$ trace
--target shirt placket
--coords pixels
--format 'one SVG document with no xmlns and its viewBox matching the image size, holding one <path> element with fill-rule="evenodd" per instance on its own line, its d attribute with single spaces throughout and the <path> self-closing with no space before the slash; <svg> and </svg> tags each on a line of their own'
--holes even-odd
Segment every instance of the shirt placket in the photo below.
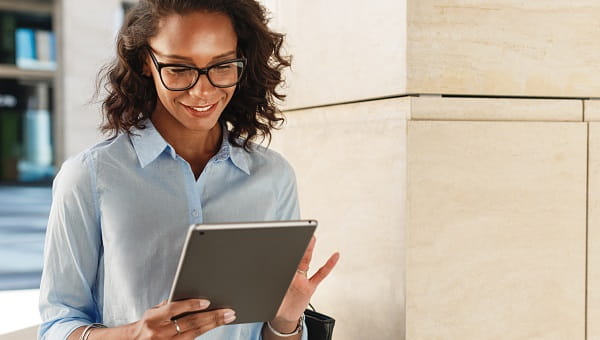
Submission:
<svg viewBox="0 0 600 340">
<path fill-rule="evenodd" d="M 182 167 L 184 178 L 185 191 L 187 196 L 189 217 L 190 224 L 201 224 L 203 221 L 203 214 L 201 198 L 207 171 L 208 171 L 213 161 L 209 161 L 197 182 L 193 172 L 189 163 L 179 156 L 177 158 Z"/>
</svg>

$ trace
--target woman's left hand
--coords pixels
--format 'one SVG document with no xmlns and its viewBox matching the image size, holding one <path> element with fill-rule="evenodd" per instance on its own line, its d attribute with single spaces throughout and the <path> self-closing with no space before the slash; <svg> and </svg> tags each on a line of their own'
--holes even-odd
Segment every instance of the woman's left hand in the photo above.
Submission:
<svg viewBox="0 0 600 340">
<path fill-rule="evenodd" d="M 291 284 L 286 294 L 274 320 L 270 321 L 275 328 L 277 324 L 291 324 L 295 326 L 309 303 L 311 298 L 318 286 L 329 274 L 333 269 L 338 261 L 340 256 L 337 252 L 333 254 L 323 266 L 313 275 L 309 279 L 308 275 L 309 267 L 316 241 L 316 238 L 313 236 L 302 259 Z"/>
</svg>

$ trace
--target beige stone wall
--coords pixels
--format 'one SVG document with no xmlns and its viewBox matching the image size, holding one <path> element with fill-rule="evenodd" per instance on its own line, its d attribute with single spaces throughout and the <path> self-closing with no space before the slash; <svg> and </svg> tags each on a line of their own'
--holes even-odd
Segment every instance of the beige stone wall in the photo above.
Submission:
<svg viewBox="0 0 600 340">
<path fill-rule="evenodd" d="M 406 92 L 406 1 L 386 0 L 377 1 L 319 0 L 261 0 L 264 4 L 272 10 L 273 27 L 287 34 L 286 50 L 293 55 L 293 67 L 291 71 L 286 72 L 288 98 L 284 104 L 286 109 L 302 108 L 396 95 Z"/>
<path fill-rule="evenodd" d="M 555 1 L 485 0 L 409 0 L 408 4 L 407 91 L 411 93 L 422 93 L 479 95 L 563 97 L 594 97 L 600 95 L 600 79 L 596 76 L 600 71 L 600 49 L 596 40 L 600 33 L 600 26 L 596 25 L 600 12 L 600 2 L 593 0 Z"/>
<path fill-rule="evenodd" d="M 595 340 L 600 339 L 600 325 L 597 321 L 600 316 L 600 214 L 600 123 L 596 122 L 589 123 L 589 182 L 588 225 L 588 280 L 587 285 L 588 311 L 588 320 L 587 331 L 589 340 Z"/>
<path fill-rule="evenodd" d="M 588 321 L 587 328 L 588 340 L 595 340 L 600 339 L 600 324 L 596 321 L 600 316 L 600 209 L 600 104 L 600 100 L 585 100 L 585 116 L 587 121 L 589 121 L 589 136 L 588 189 L 588 228 L 587 293 L 588 306 L 587 311 Z"/>
<path fill-rule="evenodd" d="M 344 124 L 321 118 L 341 108 L 354 113 L 350 119 L 362 114 L 385 125 L 390 119 L 367 112 L 365 103 L 338 106 L 343 102 L 366 101 L 378 106 L 380 97 L 429 94 L 460 95 L 453 98 L 440 96 L 397 100 L 394 111 L 409 118 L 407 156 L 394 161 L 409 165 L 408 187 L 399 186 L 408 196 L 409 209 L 397 201 L 394 212 L 406 219 L 394 225 L 369 224 L 381 234 L 400 230 L 407 238 L 389 249 L 396 257 L 378 253 L 379 242 L 366 238 L 360 247 L 341 250 L 355 264 L 342 263 L 328 284 L 337 289 L 320 291 L 319 298 L 339 321 L 336 331 L 345 339 L 364 339 L 352 326 L 370 321 L 370 337 L 410 339 L 584 339 L 587 325 L 588 338 L 600 337 L 593 324 L 600 307 L 595 291 L 598 261 L 593 206 L 587 212 L 587 192 L 594 203 L 593 129 L 590 125 L 590 173 L 587 177 L 588 122 L 600 116 L 600 104 L 576 98 L 599 96 L 600 51 L 595 40 L 599 33 L 600 3 L 591 0 L 555 2 L 423 0 L 369 3 L 369 8 L 354 2 L 268 1 L 275 12 L 276 25 L 289 34 L 289 49 L 296 58 L 293 72 L 289 73 L 289 108 L 317 107 L 289 112 L 290 126 L 279 135 L 285 156 L 293 160 L 301 155 L 328 153 L 329 140 L 345 134 L 352 145 L 363 145 L 366 135 L 374 146 L 395 136 L 393 132 L 383 128 L 375 135 L 363 129 L 347 131 Z M 340 204 L 333 186 L 353 187 L 356 181 L 371 183 L 387 176 L 383 168 L 364 172 L 336 158 L 327 162 L 326 180 L 302 180 L 316 165 L 310 161 L 296 162 L 305 216 L 324 214 L 331 221 L 363 217 L 363 211 L 337 211 L 347 201 L 360 201 L 361 193 L 344 190 Z M 396 295 L 379 289 L 375 276 L 354 269 L 366 253 L 380 266 L 404 265 L 406 279 L 393 289 L 406 292 L 405 305 L 394 299 L 383 299 L 378 306 L 384 310 L 403 310 L 401 318 L 386 317 L 387 324 L 372 323 L 370 309 L 359 315 L 351 302 L 341 301 L 336 293 L 343 290 L 351 300 L 359 290 L 362 298 L 381 301 L 379 297 Z M 327 223 L 320 232 L 336 234 L 335 242 L 345 244 L 364 237 L 359 231 L 337 232 L 338 223 Z M 340 148 L 348 159 L 382 157 L 398 145 L 389 143 L 387 148 L 373 147 L 367 153 Z M 390 212 L 390 204 L 385 198 L 370 212 L 372 219 Z M 575 99 L 515 99 L 510 97 L 570 97 Z M 343 286 L 357 287 L 359 282 L 366 288 L 345 292 Z M 379 67 L 375 72 L 364 71 L 376 62 Z M 374 192 L 391 189 L 382 183 Z M 325 243 L 335 241 L 326 235 Z M 313 146 L 312 137 L 321 142 Z"/>
<path fill-rule="evenodd" d="M 592 100 L 585 100 L 584 103 L 584 111 L 585 115 L 584 117 L 586 121 L 600 121 L 600 99 L 594 99 Z"/>
<path fill-rule="evenodd" d="M 465 0 L 372 1 L 368 6 L 346 1 L 333 2 L 264 0 L 274 13 L 276 27 L 288 33 L 290 51 L 295 57 L 294 70 L 288 74 L 289 126 L 276 136 L 275 146 L 292 160 L 298 174 L 304 216 L 311 217 L 327 216 L 321 229 L 323 254 L 336 244 L 355 246 L 342 249 L 342 263 L 317 297 L 338 320 L 336 331 L 344 339 L 366 338 L 354 328 L 368 321 L 370 338 L 413 339 L 579 339 L 600 337 L 593 325 L 594 313 L 600 313 L 600 299 L 595 300 L 595 269 L 599 260 L 594 239 L 592 206 L 587 220 L 587 191 L 594 200 L 592 154 L 588 178 L 588 121 L 600 119 L 600 103 L 579 99 L 599 96 L 600 51 L 595 40 L 599 33 L 600 2 L 590 0 L 542 2 Z M 365 238 L 361 230 L 338 231 L 342 221 L 367 218 L 361 209 L 344 210 L 346 202 L 361 202 L 363 192 L 331 189 L 356 187 L 356 181 L 370 185 L 382 199 L 368 212 L 373 220 L 390 213 L 405 218 L 392 224 L 369 223 L 374 233 L 400 233 L 405 236 L 382 255 L 377 239 Z M 408 166 L 408 182 L 398 187 L 385 186 L 386 167 L 368 170 L 349 166 L 344 157 L 360 163 L 394 152 L 399 142 L 406 150 L 406 156 L 388 162 Z M 371 122 L 362 129 L 348 130 L 344 121 L 362 116 L 383 126 L 397 122 L 389 117 L 381 117 L 364 108 L 394 102 L 392 111 L 407 117 L 408 143 L 395 132 L 385 128 L 371 132 Z M 372 323 L 372 310 L 352 304 L 357 293 L 361 299 L 379 301 L 378 308 L 403 311 L 398 318 L 385 315 L 386 324 Z M 308 162 L 308 153 L 319 159 L 330 152 L 330 141 L 342 136 L 357 149 L 337 147 L 335 158 L 319 162 Z M 404 274 L 405 278 L 392 291 L 405 292 L 403 303 L 394 298 L 394 292 L 379 289 L 379 280 L 385 282 Z M 356 271 L 366 255 L 378 269 L 401 266 L 401 273 Z M 384 192 L 400 188 L 409 201 L 390 203 Z M 325 119 L 342 109 L 353 114 L 336 121 Z M 328 167 L 314 180 L 315 168 Z M 364 65 L 379 65 L 372 73 Z M 346 301 L 340 300 L 339 291 L 348 295 Z M 388 102 L 377 98 L 398 97 Z M 374 146 L 363 151 L 365 142 Z M 590 142 L 595 138 L 590 126 Z M 358 248 L 353 242 L 363 240 Z"/>
<path fill-rule="evenodd" d="M 565 99 L 561 100 L 500 98 L 438 97 L 424 96 L 410 99 L 410 120 L 470 121 L 576 121 L 581 122 L 583 118 L 583 100 Z"/>
<path fill-rule="evenodd" d="M 401 227 L 405 219 L 405 177 L 407 100 L 402 98 L 289 112 L 287 127 L 275 135 L 271 148 L 283 153 L 295 169 L 298 182 L 302 217 L 319 220 L 316 252 L 312 267 L 317 269 L 333 251 L 341 251 L 341 259 L 335 271 L 320 287 L 313 299 L 313 304 L 320 310 L 336 318 L 335 339 L 397 339 L 404 333 L 404 247 L 404 231 Z"/>
<path fill-rule="evenodd" d="M 600 15 L 600 2 L 593 0 L 560 1 L 482 0 L 413 0 L 393 1 L 389 0 L 369 2 L 336 0 L 325 1 L 311 0 L 300 1 L 262 0 L 273 12 L 273 26 L 288 34 L 288 51 L 294 55 L 294 69 L 287 74 L 289 99 L 285 105 L 289 109 L 409 94 L 445 94 L 491 96 L 594 97 L 600 96 L 600 81 L 596 75 L 600 73 L 600 50 L 596 41 L 600 33 L 597 19 Z"/>
<path fill-rule="evenodd" d="M 408 212 L 406 250 L 406 339 L 583 339 L 585 328 L 586 161 L 587 127 L 583 122 L 502 122 L 410 121 L 408 128 Z"/>
<path fill-rule="evenodd" d="M 314 300 L 324 310 L 337 318 L 336 335 L 343 339 L 362 339 L 368 336 L 395 339 L 583 339 L 586 325 L 586 249 L 587 123 L 583 122 L 583 100 L 406 97 L 288 112 L 288 126 L 275 135 L 272 147 L 284 153 L 297 171 L 303 217 L 320 219 L 317 264 L 334 250 L 342 251 L 342 261 L 332 276 L 323 284 Z M 368 305 L 369 300 L 378 301 L 378 305 Z M 406 166 L 409 177 L 404 181 Z"/>
</svg>

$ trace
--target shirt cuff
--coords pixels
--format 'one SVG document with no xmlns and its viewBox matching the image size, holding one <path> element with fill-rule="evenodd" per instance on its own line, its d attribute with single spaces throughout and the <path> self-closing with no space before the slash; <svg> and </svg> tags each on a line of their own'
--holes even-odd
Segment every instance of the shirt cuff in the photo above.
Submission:
<svg viewBox="0 0 600 340">
<path fill-rule="evenodd" d="M 303 329 L 301 339 L 304 340 L 308 340 L 308 328 L 305 320 L 304 318 L 303 325 Z"/>
<path fill-rule="evenodd" d="M 303 329 L 301 335 L 301 340 L 308 340 L 308 330 L 307 325 L 305 320 L 304 319 L 303 325 Z M 259 323 L 260 327 L 260 330 L 258 339 L 263 340 L 262 333 L 263 326 L 265 327 L 266 323 Z"/>
</svg>

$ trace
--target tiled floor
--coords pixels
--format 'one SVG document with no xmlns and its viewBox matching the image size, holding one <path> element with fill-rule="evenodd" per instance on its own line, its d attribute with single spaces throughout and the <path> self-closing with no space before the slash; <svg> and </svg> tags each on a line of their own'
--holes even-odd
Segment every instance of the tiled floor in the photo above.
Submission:
<svg viewBox="0 0 600 340">
<path fill-rule="evenodd" d="M 0 290 L 39 288 L 39 283 L 43 262 L 43 247 L 44 237 L 51 201 L 51 187 L 14 187 L 0 186 Z"/>
</svg>

